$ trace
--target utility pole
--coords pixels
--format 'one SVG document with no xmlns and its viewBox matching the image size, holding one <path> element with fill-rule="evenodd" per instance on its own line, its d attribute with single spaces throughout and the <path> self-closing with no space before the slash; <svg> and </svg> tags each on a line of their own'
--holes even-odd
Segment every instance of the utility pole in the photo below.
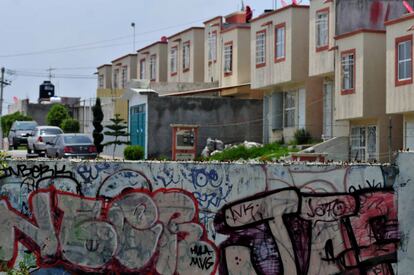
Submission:
<svg viewBox="0 0 414 275">
<path fill-rule="evenodd" d="M 133 22 L 132 21 L 131 26 L 133 29 L 133 53 L 134 53 L 136 48 L 135 45 L 135 35 L 136 37 L 135 32 L 135 22 Z"/>
<path fill-rule="evenodd" d="M 10 82 L 6 81 L 4 77 L 5 72 L 5 68 L 3 66 L 1 69 L 0 88 L 0 149 L 4 149 L 3 138 L 3 130 L 1 125 L 1 121 L 3 109 L 3 93 L 4 87 L 10 85 Z"/>
</svg>

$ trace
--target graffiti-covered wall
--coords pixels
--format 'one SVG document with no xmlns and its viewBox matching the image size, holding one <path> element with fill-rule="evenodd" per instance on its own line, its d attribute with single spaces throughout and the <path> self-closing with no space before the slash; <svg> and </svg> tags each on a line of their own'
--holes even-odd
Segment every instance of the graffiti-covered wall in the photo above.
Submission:
<svg viewBox="0 0 414 275">
<path fill-rule="evenodd" d="M 413 259 L 414 216 L 410 214 L 414 203 L 412 178 L 414 178 L 414 154 L 407 153 L 399 156 L 398 166 L 379 166 L 361 165 L 341 166 L 331 165 L 233 164 L 153 162 L 80 162 L 58 161 L 10 161 L 0 174 L 0 261 L 3 271 L 15 266 L 22 254 L 30 252 L 37 260 L 35 274 L 51 268 L 77 274 L 92 272 L 100 273 L 179 274 L 335 274 L 410 274 L 414 267 Z"/>
</svg>

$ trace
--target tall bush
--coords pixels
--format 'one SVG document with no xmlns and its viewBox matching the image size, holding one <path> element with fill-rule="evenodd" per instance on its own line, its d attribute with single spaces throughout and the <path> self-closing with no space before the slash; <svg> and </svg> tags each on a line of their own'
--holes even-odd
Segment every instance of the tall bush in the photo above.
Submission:
<svg viewBox="0 0 414 275">
<path fill-rule="evenodd" d="M 99 97 L 98 97 L 95 104 L 92 108 L 93 116 L 93 124 L 94 128 L 93 133 L 94 144 L 96 147 L 99 154 L 103 151 L 103 147 L 102 143 L 104 139 L 102 122 L 104 118 L 104 116 L 101 105 L 101 101 Z"/>
<path fill-rule="evenodd" d="M 27 116 L 19 112 L 16 112 L 14 113 L 2 116 L 1 118 L 1 122 L 3 133 L 3 137 L 7 137 L 9 133 L 11 127 L 14 121 L 30 121 L 33 119 L 29 116 Z"/>
<path fill-rule="evenodd" d="M 67 107 L 61 104 L 54 104 L 49 111 L 46 118 L 47 122 L 47 124 L 51 126 L 55 126 L 60 127 L 62 123 L 65 119 L 67 119 L 71 118 L 68 110 Z"/>
<path fill-rule="evenodd" d="M 61 129 L 66 133 L 79 133 L 80 127 L 79 121 L 71 118 L 70 118 L 63 120 L 63 121 L 61 125 Z"/>
</svg>

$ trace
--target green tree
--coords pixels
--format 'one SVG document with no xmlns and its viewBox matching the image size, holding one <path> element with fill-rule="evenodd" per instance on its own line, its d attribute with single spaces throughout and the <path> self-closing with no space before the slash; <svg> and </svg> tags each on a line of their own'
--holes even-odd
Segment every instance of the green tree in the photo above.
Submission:
<svg viewBox="0 0 414 275">
<path fill-rule="evenodd" d="M 63 120 L 61 126 L 60 126 L 62 130 L 66 133 L 79 133 L 80 127 L 79 121 L 71 118 L 66 118 L 68 119 Z"/>
<path fill-rule="evenodd" d="M 62 123 L 65 119 L 71 118 L 68 111 L 67 107 L 61 104 L 54 104 L 49 111 L 47 115 L 47 121 L 48 125 L 52 126 L 56 126 L 60 127 Z"/>
<path fill-rule="evenodd" d="M 9 133 L 11 127 L 14 121 L 30 121 L 33 119 L 29 116 L 27 116 L 19 112 L 16 112 L 14 113 L 2 116 L 1 118 L 1 122 L 3 133 L 3 137 L 7 137 Z"/>
<path fill-rule="evenodd" d="M 112 157 L 114 158 L 116 147 L 118 145 L 127 144 L 128 146 L 129 142 L 127 141 L 120 140 L 121 137 L 128 137 L 129 135 L 127 131 L 126 132 L 127 126 L 124 120 L 125 119 L 120 118 L 120 114 L 115 114 L 115 118 L 110 119 L 110 120 L 113 124 L 108 125 L 105 127 L 109 129 L 112 131 L 105 131 L 104 134 L 108 136 L 114 137 L 114 140 L 107 142 L 102 145 L 107 146 L 113 145 L 113 153 Z"/>
<path fill-rule="evenodd" d="M 96 147 L 99 154 L 103 151 L 103 146 L 102 144 L 104 137 L 103 133 L 102 135 L 103 128 L 102 123 L 104 116 L 101 105 L 101 101 L 99 97 L 98 97 L 95 104 L 92 108 L 93 116 L 93 124 L 94 128 L 93 133 L 94 144 Z"/>
</svg>

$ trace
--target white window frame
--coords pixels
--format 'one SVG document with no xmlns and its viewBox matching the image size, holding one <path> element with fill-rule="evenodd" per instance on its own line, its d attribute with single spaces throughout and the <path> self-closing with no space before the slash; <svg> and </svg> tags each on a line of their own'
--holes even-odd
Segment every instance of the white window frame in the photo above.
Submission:
<svg viewBox="0 0 414 275">
<path fill-rule="evenodd" d="M 341 55 L 341 90 L 344 91 L 350 91 L 355 89 L 355 57 L 356 53 L 354 52 L 343 52 Z"/>
<path fill-rule="evenodd" d="M 351 129 L 350 141 L 351 149 L 351 160 L 364 161 L 378 161 L 378 127 L 375 125 L 364 125 L 360 126 L 352 126 Z M 370 148 L 370 134 L 373 130 L 375 134 L 375 147 L 375 151 L 372 151 L 372 148 Z"/>
<path fill-rule="evenodd" d="M 256 66 L 265 65 L 266 63 L 266 30 L 264 30 L 256 33 L 256 55 L 255 53 Z"/>
<path fill-rule="evenodd" d="M 224 57 L 224 73 L 227 74 L 231 74 L 233 71 L 233 42 L 228 42 L 224 44 L 223 52 L 224 51 L 223 55 Z"/>
<path fill-rule="evenodd" d="M 146 62 L 146 60 L 145 59 L 141 59 L 140 62 L 140 78 L 141 80 L 145 79 Z"/>
<path fill-rule="evenodd" d="M 298 92 L 296 91 L 290 91 L 288 92 L 284 92 L 283 99 L 283 125 L 285 128 L 296 127 L 297 123 L 297 110 L 298 96 Z"/>
<path fill-rule="evenodd" d="M 122 88 L 125 88 L 127 86 L 128 76 L 128 67 L 126 66 L 122 66 L 121 71 L 121 80 Z"/>
<path fill-rule="evenodd" d="M 316 11 L 315 26 L 315 31 L 316 36 L 315 38 L 316 46 L 317 50 L 319 48 L 325 47 L 329 45 L 329 11 L 327 10 Z"/>
<path fill-rule="evenodd" d="M 114 72 L 114 80 L 113 84 L 114 82 L 114 87 L 115 89 L 120 87 L 118 87 L 119 79 L 119 69 L 115 69 Z"/>
<path fill-rule="evenodd" d="M 412 78 L 412 40 L 404 40 L 406 41 L 402 41 L 397 44 L 397 73 L 398 81 L 402 81 L 409 80 Z M 405 69 L 409 68 L 409 70 L 406 70 L 404 76 L 403 74 L 401 78 L 400 75 L 400 64 L 409 64 L 404 66 Z M 400 46 L 403 45 L 404 49 L 408 55 L 409 56 L 403 56 L 400 60 L 400 50 L 401 50 Z"/>
<path fill-rule="evenodd" d="M 98 87 L 100 88 L 104 88 L 104 75 L 100 74 L 99 73 L 98 80 Z"/>
<path fill-rule="evenodd" d="M 214 31 L 209 33 L 208 43 L 209 47 L 208 56 L 208 60 L 209 62 L 213 62 L 217 60 L 217 32 Z"/>
<path fill-rule="evenodd" d="M 177 72 L 177 61 L 178 47 L 176 46 L 172 47 L 171 46 L 170 53 L 170 73 L 172 74 L 176 74 Z"/>
<path fill-rule="evenodd" d="M 154 54 L 150 56 L 150 80 L 154 81 L 156 80 L 156 76 L 157 66 L 156 67 L 157 56 Z"/>
<path fill-rule="evenodd" d="M 286 54 L 285 52 L 286 46 L 285 47 L 286 40 L 285 42 L 286 32 L 286 27 L 284 23 L 275 27 L 275 60 L 277 61 L 285 58 Z"/>
<path fill-rule="evenodd" d="M 190 51 L 191 47 L 190 45 L 190 41 L 188 41 L 183 43 L 182 54 L 183 54 L 182 59 L 183 57 L 183 71 L 187 71 L 190 70 Z"/>
</svg>

